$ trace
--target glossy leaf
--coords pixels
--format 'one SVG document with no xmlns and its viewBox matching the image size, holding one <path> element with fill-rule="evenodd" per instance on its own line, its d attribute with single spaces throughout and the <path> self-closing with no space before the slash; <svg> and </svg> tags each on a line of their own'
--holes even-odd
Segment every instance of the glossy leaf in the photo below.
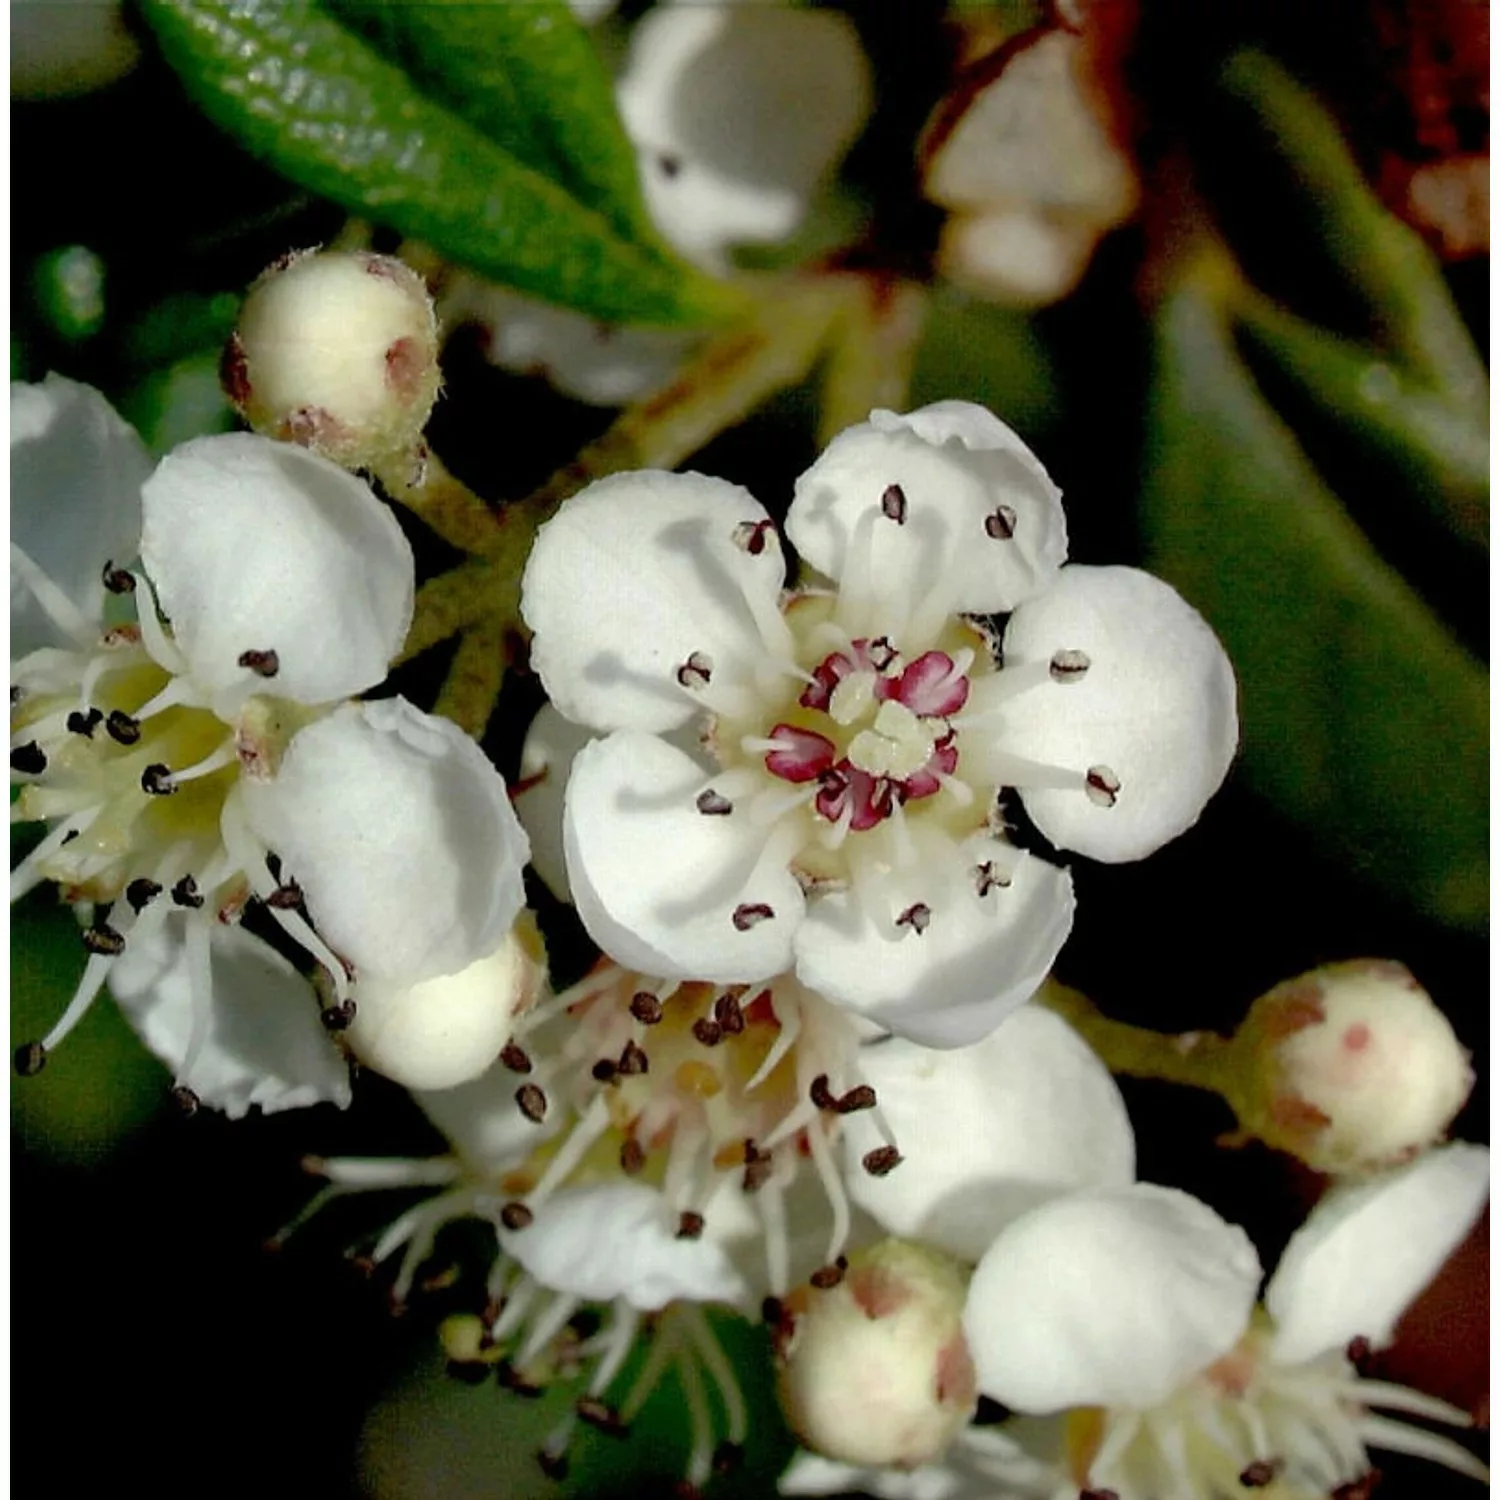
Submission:
<svg viewBox="0 0 1500 1500">
<path fill-rule="evenodd" d="M 327 0 L 328 10 L 366 37 L 381 54 L 402 68 L 429 97 L 437 99 L 524 164 L 566 187 L 581 203 L 601 211 L 625 237 L 655 245 L 657 234 L 646 212 L 633 149 L 617 114 L 610 80 L 597 49 L 564 0 L 478 0 L 425 0 L 421 5 L 388 0 Z"/>
<path fill-rule="evenodd" d="M 1488 676 L 1361 533 L 1265 398 L 1236 354 L 1228 309 L 1236 294 L 1233 268 L 1212 260 L 1190 270 L 1160 311 L 1147 440 L 1143 516 L 1151 563 L 1205 613 L 1226 644 L 1242 686 L 1243 774 L 1287 815 L 1313 832 L 1334 855 L 1435 918 L 1470 928 L 1486 922 L 1488 827 Z"/>
<path fill-rule="evenodd" d="M 449 259 L 517 289 L 603 319 L 669 324 L 709 320 L 733 311 L 737 294 L 657 252 L 623 238 L 602 214 L 579 203 L 564 187 L 522 163 L 447 108 L 422 94 L 408 77 L 309 0 L 242 0 L 231 8 L 218 0 L 144 0 L 143 9 L 166 55 L 203 111 L 249 150 L 299 184 L 429 245 Z"/>
</svg>

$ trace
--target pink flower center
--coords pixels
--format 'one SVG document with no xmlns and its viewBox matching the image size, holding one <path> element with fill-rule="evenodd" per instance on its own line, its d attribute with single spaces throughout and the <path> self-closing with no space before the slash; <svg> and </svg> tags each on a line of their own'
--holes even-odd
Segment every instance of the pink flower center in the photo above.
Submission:
<svg viewBox="0 0 1500 1500">
<path fill-rule="evenodd" d="M 874 827 L 907 802 L 933 795 L 958 766 L 957 736 L 946 720 L 961 709 L 969 696 L 969 679 L 946 652 L 930 650 L 905 664 L 886 638 L 855 640 L 848 650 L 828 654 L 812 673 L 814 680 L 800 695 L 799 705 L 813 713 L 816 727 L 780 722 L 770 732 L 776 747 L 765 754 L 765 766 L 772 775 L 794 784 L 819 783 L 813 806 L 820 816 L 858 832 Z"/>
</svg>

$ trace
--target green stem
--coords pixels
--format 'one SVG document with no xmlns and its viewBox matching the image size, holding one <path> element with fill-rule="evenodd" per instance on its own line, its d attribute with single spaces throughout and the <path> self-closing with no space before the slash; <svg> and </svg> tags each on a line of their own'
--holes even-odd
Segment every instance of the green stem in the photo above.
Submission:
<svg viewBox="0 0 1500 1500">
<path fill-rule="evenodd" d="M 479 738 L 485 730 L 498 699 L 507 662 L 505 620 L 492 615 L 464 630 L 434 707 L 435 713 L 452 721 L 473 738 Z"/>
</svg>

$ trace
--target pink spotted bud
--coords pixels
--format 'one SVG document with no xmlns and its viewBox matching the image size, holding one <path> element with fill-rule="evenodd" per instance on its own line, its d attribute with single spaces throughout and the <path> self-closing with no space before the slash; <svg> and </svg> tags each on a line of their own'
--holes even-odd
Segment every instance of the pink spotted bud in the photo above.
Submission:
<svg viewBox="0 0 1500 1500">
<path fill-rule="evenodd" d="M 833 1459 L 863 1466 L 914 1466 L 936 1458 L 973 1415 L 977 1401 L 976 1373 L 960 1326 L 968 1275 L 954 1259 L 913 1243 L 890 1239 L 852 1256 L 841 1280 L 800 1288 L 784 1301 L 776 1336 L 779 1396 L 789 1423 L 809 1447 Z"/>
<path fill-rule="evenodd" d="M 266 435 L 306 446 L 349 468 L 378 468 L 391 463 L 414 465 L 421 450 L 421 435 L 439 390 L 438 331 L 432 300 L 421 277 L 397 258 L 364 252 L 304 252 L 272 266 L 252 287 L 225 355 L 222 377 L 230 398 L 254 429 Z"/>
<path fill-rule="evenodd" d="M 1405 967 L 1392 961 L 1361 960 L 1328 966 L 1279 985 L 1255 1002 L 1234 1041 L 1240 1085 L 1234 1102 L 1245 1130 L 1323 1172 L 1365 1172 L 1401 1162 L 1443 1138 L 1475 1081 L 1469 1057 L 1442 1013 Z"/>
</svg>

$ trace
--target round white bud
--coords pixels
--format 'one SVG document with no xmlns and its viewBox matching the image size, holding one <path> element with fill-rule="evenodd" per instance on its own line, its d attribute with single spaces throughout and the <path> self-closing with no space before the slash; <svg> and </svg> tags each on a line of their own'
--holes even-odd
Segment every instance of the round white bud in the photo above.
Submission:
<svg viewBox="0 0 1500 1500">
<path fill-rule="evenodd" d="M 224 358 L 224 383 L 231 399 L 256 432 L 307 446 L 349 468 L 376 467 L 396 459 L 414 460 L 440 384 L 438 326 L 432 300 L 421 277 L 397 258 L 365 252 L 302 252 L 272 266 L 252 287 Z"/>
<path fill-rule="evenodd" d="M 535 945 L 524 918 L 495 952 L 460 971 L 404 987 L 372 977 L 353 986 L 354 1015 L 344 1035 L 360 1061 L 409 1089 L 449 1090 L 479 1076 L 492 1064 L 512 1034 L 516 1019 L 535 1001 L 543 968 L 534 953 Z"/>
<path fill-rule="evenodd" d="M 833 1459 L 862 1466 L 914 1466 L 937 1458 L 972 1416 L 978 1400 L 975 1372 L 961 1325 L 968 1275 L 957 1261 L 911 1242 L 889 1239 L 851 1256 L 842 1278 L 832 1287 L 801 1287 L 783 1302 L 776 1338 L 779 1397 L 789 1423 L 809 1447 Z"/>
<path fill-rule="evenodd" d="M 1361 960 L 1329 966 L 1281 984 L 1255 1002 L 1234 1041 L 1242 1084 L 1234 1103 L 1246 1130 L 1322 1172 L 1363 1172 L 1398 1164 L 1443 1138 L 1469 1094 L 1474 1080 L 1469 1057 L 1443 1014 L 1406 968 L 1391 961 Z"/>
</svg>

